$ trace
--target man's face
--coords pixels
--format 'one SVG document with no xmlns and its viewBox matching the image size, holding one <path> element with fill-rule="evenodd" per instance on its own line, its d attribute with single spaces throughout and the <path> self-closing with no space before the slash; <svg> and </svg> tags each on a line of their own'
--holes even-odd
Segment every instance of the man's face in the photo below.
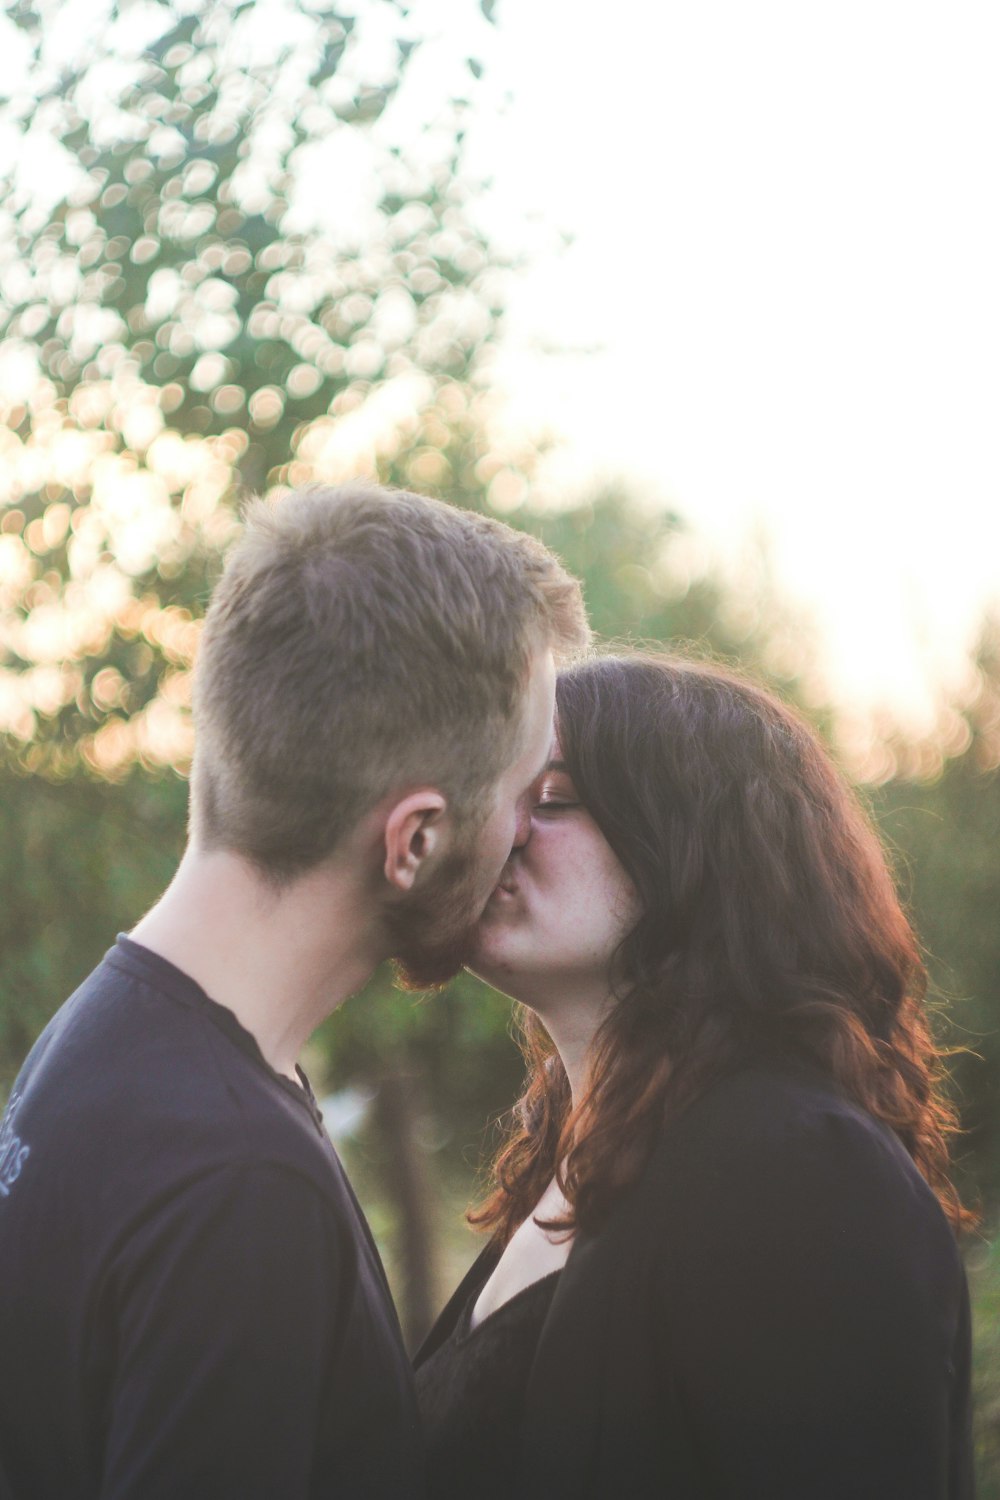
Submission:
<svg viewBox="0 0 1000 1500">
<path fill-rule="evenodd" d="M 533 789 L 547 763 L 554 714 L 555 668 L 550 649 L 534 657 L 523 700 L 523 726 L 518 757 L 483 795 L 488 804 L 467 834 L 456 828 L 454 846 L 434 873 L 391 914 L 397 979 L 405 988 L 426 989 L 444 984 L 462 968 L 472 948 L 477 923 L 512 849 L 524 845 L 530 833 Z"/>
</svg>

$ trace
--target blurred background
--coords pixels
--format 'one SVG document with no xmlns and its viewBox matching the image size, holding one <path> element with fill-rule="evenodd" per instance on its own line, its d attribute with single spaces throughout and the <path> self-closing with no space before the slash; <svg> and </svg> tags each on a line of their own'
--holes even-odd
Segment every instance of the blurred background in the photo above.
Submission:
<svg viewBox="0 0 1000 1500">
<path fill-rule="evenodd" d="M 0 18 L 0 1097 L 47 1017 L 169 881 L 184 840 L 191 666 L 205 603 L 237 524 L 241 495 L 366 474 L 480 508 L 543 536 L 583 579 L 594 625 L 603 638 L 694 642 L 758 673 L 812 717 L 876 818 L 924 942 L 964 1127 L 959 1171 L 986 1216 L 967 1253 L 976 1304 L 980 1493 L 1000 1497 L 1000 457 L 996 436 L 1000 335 L 998 14 L 992 5 L 725 3 L 605 6 L 564 0 L 345 0 L 338 10 L 307 0 L 22 0 Z M 464 1223 L 496 1121 L 514 1100 L 521 1073 L 507 1002 L 470 978 L 416 1001 L 380 975 L 316 1035 L 307 1064 L 383 1249 L 410 1342 L 417 1339 L 478 1247 Z"/>
</svg>

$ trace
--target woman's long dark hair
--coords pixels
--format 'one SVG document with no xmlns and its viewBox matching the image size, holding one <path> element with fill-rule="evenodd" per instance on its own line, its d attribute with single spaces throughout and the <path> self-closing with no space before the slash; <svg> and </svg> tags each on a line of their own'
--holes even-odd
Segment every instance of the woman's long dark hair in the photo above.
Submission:
<svg viewBox="0 0 1000 1500">
<path fill-rule="evenodd" d="M 742 1059 L 763 1053 L 809 1061 L 860 1106 L 894 1130 L 957 1228 L 976 1221 L 960 1201 L 949 1174 L 948 1138 L 956 1129 L 954 1112 L 942 1094 L 942 1056 L 931 1035 L 925 1007 L 926 973 L 877 836 L 815 735 L 797 715 L 760 687 L 721 668 L 665 656 L 631 655 L 591 659 L 560 674 L 557 690 L 558 737 L 575 789 L 638 890 L 644 914 L 618 950 L 616 998 L 593 1043 L 586 1091 L 574 1110 L 563 1065 L 539 1020 L 526 1010 L 521 1019 L 528 1080 L 496 1163 L 493 1193 L 469 1218 L 505 1241 L 530 1212 L 557 1171 L 570 1208 L 562 1227 L 599 1225 L 617 1194 L 639 1174 L 664 1124 Z"/>
</svg>

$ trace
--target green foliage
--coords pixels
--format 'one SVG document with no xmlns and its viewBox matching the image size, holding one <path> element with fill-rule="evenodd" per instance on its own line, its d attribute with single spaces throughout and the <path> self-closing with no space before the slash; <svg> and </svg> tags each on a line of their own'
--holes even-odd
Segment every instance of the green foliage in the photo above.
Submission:
<svg viewBox="0 0 1000 1500">
<path fill-rule="evenodd" d="M 1 481 L 0 610 L 2 614 L 0 723 L 24 743 L 23 765 L 59 775 L 81 758 L 102 776 L 183 760 L 185 684 L 200 615 L 232 526 L 238 493 L 329 476 L 330 455 L 318 452 L 336 420 L 358 410 L 374 392 L 404 386 L 414 406 L 432 402 L 441 381 L 465 380 L 496 323 L 496 264 L 464 208 L 472 187 L 461 172 L 462 117 L 470 74 L 464 65 L 450 99 L 437 100 L 433 127 L 399 141 L 386 123 L 388 107 L 403 92 L 420 45 L 394 0 L 368 0 L 356 16 L 287 0 L 279 36 L 245 0 L 110 11 L 68 74 L 50 65 L 57 8 L 19 6 L 13 16 L 34 49 L 30 88 L 0 107 L 0 122 L 46 150 L 57 180 L 69 183 L 55 204 L 15 157 L 0 182 L 0 329 L 38 370 L 22 399 L 7 398 Z"/>
<path fill-rule="evenodd" d="M 993 1200 L 1000 1192 L 1000 939 L 996 918 L 1000 907 L 1000 776 L 978 773 L 964 761 L 950 765 L 939 782 L 924 787 L 893 783 L 882 792 L 880 821 L 905 856 L 914 920 L 925 944 L 945 1042 L 959 1049 L 951 1064 L 966 1134 L 962 1148 L 983 1189 Z"/>
<path fill-rule="evenodd" d="M 988 1203 L 1000 1199 L 1000 927 L 997 922 L 1000 898 L 1000 620 L 985 621 L 973 673 L 973 687 L 956 730 L 956 744 L 962 753 L 938 764 L 937 776 L 919 782 L 898 776 L 875 794 L 873 810 L 895 856 L 898 875 L 925 948 L 942 1040 L 958 1050 L 950 1063 L 966 1136 L 958 1152 Z M 905 766 L 909 747 L 896 746 L 896 759 Z"/>
<path fill-rule="evenodd" d="M 969 1258 L 974 1336 L 973 1378 L 974 1428 L 978 1500 L 1000 1500 L 1000 1240 L 973 1251 Z"/>
<path fill-rule="evenodd" d="M 173 871 L 183 840 L 186 788 L 178 778 L 154 782 L 135 776 L 124 787 L 78 779 L 57 785 L 0 769 L 0 998 L 0 1097 L 4 1096 L 27 1050 L 55 1008 L 77 986 L 113 941 L 115 933 L 132 925 L 156 898 Z"/>
<path fill-rule="evenodd" d="M 26 135 L 37 129 L 60 141 L 74 172 L 70 193 L 40 225 L 33 193 L 13 175 L 5 198 L 9 224 L 15 233 L 3 282 L 9 334 L 38 347 L 41 369 L 64 394 L 128 361 L 184 433 L 219 433 L 248 416 L 252 442 L 243 462 L 258 483 L 286 462 L 295 425 L 328 411 L 333 397 L 353 382 L 427 369 L 461 375 L 491 326 L 484 243 L 465 217 L 460 169 L 460 105 L 453 104 L 441 147 L 404 150 L 372 131 L 404 81 L 417 44 L 405 38 L 372 77 L 358 60 L 355 16 L 289 3 L 281 36 L 265 33 L 252 4 L 200 2 L 191 10 L 159 5 L 159 29 L 133 57 L 122 54 L 117 95 L 98 99 L 94 90 L 108 75 L 100 52 L 87 55 L 77 71 L 44 86 L 22 121 Z M 303 149 L 347 136 L 359 139 L 376 202 L 288 210 Z M 44 25 L 55 18 L 22 10 L 19 20 L 36 48 L 37 70 L 44 82 Z M 389 10 L 403 24 L 392 0 L 369 0 L 368 12 Z M 468 296 L 478 305 L 461 316 Z"/>
</svg>

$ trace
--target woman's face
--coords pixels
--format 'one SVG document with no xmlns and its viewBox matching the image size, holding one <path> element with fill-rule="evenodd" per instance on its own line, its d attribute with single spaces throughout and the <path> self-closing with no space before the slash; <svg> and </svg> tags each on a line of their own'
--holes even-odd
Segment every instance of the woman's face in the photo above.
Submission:
<svg viewBox="0 0 1000 1500">
<path fill-rule="evenodd" d="M 564 993 L 569 1000 L 606 999 L 611 989 L 610 962 L 622 938 L 632 929 L 640 914 L 639 898 L 630 879 L 585 807 L 562 761 L 556 737 L 547 770 L 543 775 L 532 815 L 530 837 L 522 848 L 515 850 L 479 923 L 470 968 L 495 987 L 545 1013 L 547 1000 L 556 1000 Z"/>
</svg>

